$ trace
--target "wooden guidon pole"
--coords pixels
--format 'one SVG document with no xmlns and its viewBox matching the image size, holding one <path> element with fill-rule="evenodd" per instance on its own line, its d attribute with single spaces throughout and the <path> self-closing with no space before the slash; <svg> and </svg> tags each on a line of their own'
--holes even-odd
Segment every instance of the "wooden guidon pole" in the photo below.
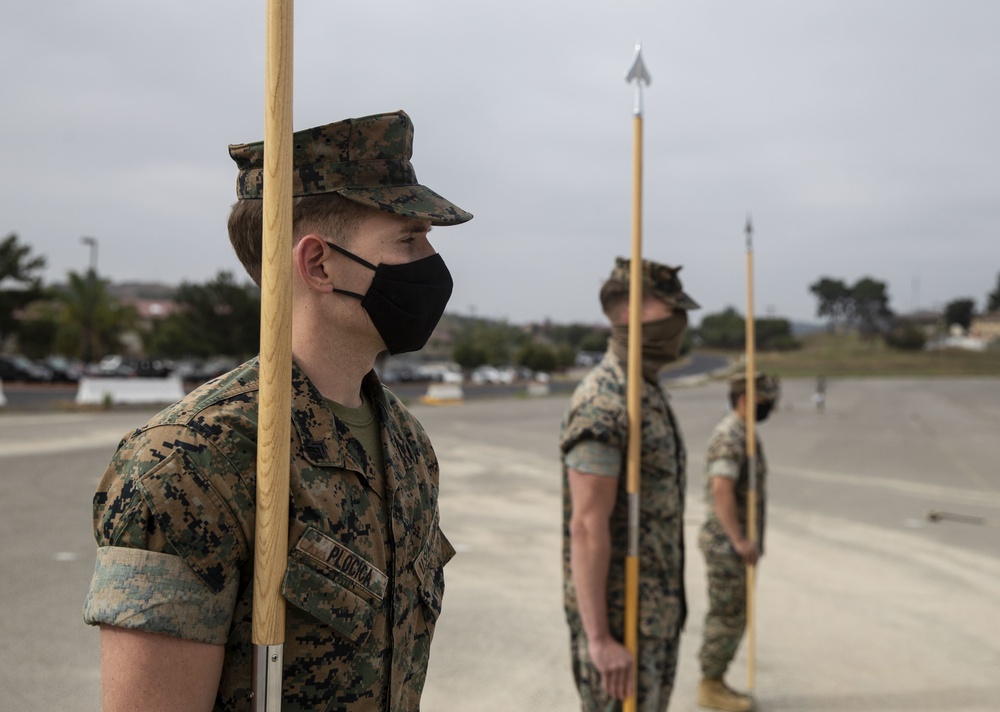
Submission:
<svg viewBox="0 0 1000 712">
<path fill-rule="evenodd" d="M 281 587 L 287 562 L 291 387 L 292 126 L 293 0 L 267 0 L 264 156 L 262 296 L 254 574 L 252 621 L 254 711 L 275 712 L 281 707 L 285 607 Z"/>
<path fill-rule="evenodd" d="M 745 229 L 746 239 L 746 272 L 747 300 L 745 340 L 746 344 L 746 392 L 745 396 L 747 465 L 749 482 L 747 502 L 747 537 L 756 546 L 758 542 L 757 519 L 757 489 L 755 421 L 756 409 L 755 325 L 754 318 L 752 223 L 748 215 Z M 755 649 L 756 645 L 755 606 L 755 565 L 749 564 L 747 568 L 746 611 L 748 666 L 748 689 L 753 692 L 755 683 Z"/>
<path fill-rule="evenodd" d="M 628 501 L 628 539 L 625 564 L 625 621 L 624 644 L 632 655 L 632 694 L 624 700 L 623 712 L 633 712 L 637 709 L 638 627 L 640 476 L 642 423 L 642 377 L 641 373 L 642 333 L 641 311 L 643 298 L 642 257 L 642 84 L 650 84 L 650 78 L 643 64 L 640 45 L 636 44 L 632 65 L 626 74 L 626 81 L 634 85 L 633 130 L 634 136 L 632 237 L 630 269 L 627 383 L 628 444 L 627 455 L 626 486 Z"/>
</svg>

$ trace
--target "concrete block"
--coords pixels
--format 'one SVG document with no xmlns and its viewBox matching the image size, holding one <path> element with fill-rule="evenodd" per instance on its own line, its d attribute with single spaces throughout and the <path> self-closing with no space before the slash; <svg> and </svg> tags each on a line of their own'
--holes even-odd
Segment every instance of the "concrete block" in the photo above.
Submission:
<svg viewBox="0 0 1000 712">
<path fill-rule="evenodd" d="M 419 399 L 422 403 L 433 405 L 440 405 L 459 404 L 464 402 L 464 392 L 460 384 L 450 383 L 433 383 L 429 385 L 427 393 Z"/>
<path fill-rule="evenodd" d="M 527 384 L 526 390 L 528 395 L 534 397 L 550 395 L 550 387 L 548 382 L 536 381 L 532 381 Z"/>
<path fill-rule="evenodd" d="M 181 399 L 185 394 L 180 376 L 169 376 L 165 378 L 93 378 L 85 377 L 80 380 L 75 402 L 82 405 L 121 404 L 166 404 Z"/>
</svg>

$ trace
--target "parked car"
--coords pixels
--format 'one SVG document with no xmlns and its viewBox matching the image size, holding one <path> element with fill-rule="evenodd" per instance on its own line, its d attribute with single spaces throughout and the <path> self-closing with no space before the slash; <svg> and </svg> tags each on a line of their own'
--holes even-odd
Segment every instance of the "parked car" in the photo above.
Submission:
<svg viewBox="0 0 1000 712">
<path fill-rule="evenodd" d="M 463 375 L 460 368 L 456 365 L 445 363 L 423 364 L 417 368 L 418 379 L 437 382 L 461 384 L 463 381 Z"/>
<path fill-rule="evenodd" d="M 235 368 L 239 365 L 239 361 L 231 357 L 216 357 L 196 366 L 182 375 L 182 379 L 187 382 L 194 383 L 202 383 L 217 377 Z"/>
<path fill-rule="evenodd" d="M 501 369 L 490 365 L 482 365 L 473 370 L 471 377 L 474 384 L 512 384 L 516 375 L 514 369 L 509 367 Z"/>
<path fill-rule="evenodd" d="M 131 377 L 135 375 L 136 371 L 135 364 L 130 360 L 120 355 L 112 354 L 103 357 L 97 367 L 95 375 L 102 377 Z"/>
<path fill-rule="evenodd" d="M 145 378 L 164 378 L 171 374 L 173 369 L 169 363 L 158 359 L 144 359 L 137 362 L 135 368 L 135 376 Z"/>
<path fill-rule="evenodd" d="M 50 355 L 42 360 L 42 364 L 51 371 L 53 382 L 74 383 L 79 381 L 83 374 L 83 367 L 81 363 L 61 355 Z"/>
<path fill-rule="evenodd" d="M 35 363 L 23 355 L 10 355 L 8 356 L 0 356 L 0 380 L 9 381 L 40 382 L 52 382 L 52 372 L 43 366 Z"/>
</svg>

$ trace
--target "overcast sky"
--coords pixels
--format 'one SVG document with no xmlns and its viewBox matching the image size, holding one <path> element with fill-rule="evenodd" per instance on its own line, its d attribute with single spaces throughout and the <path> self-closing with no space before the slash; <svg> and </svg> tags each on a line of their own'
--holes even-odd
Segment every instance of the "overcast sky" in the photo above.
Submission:
<svg viewBox="0 0 1000 712">
<path fill-rule="evenodd" d="M 812 321 L 817 305 L 807 287 L 823 275 L 852 282 L 867 275 L 887 282 L 894 311 L 939 307 L 955 298 L 972 297 L 980 309 L 1000 274 L 1000 6 L 996 0 L 690 0 L 541 2 L 537 1 L 300 2 L 296 3 L 294 121 L 297 130 L 349 117 L 404 108 L 415 122 L 414 164 L 420 181 L 477 215 L 468 225 L 434 230 L 434 243 L 451 268 L 457 285 L 448 311 L 526 321 L 601 321 L 596 293 L 617 255 L 630 254 L 633 89 L 623 80 L 638 39 L 653 83 L 645 91 L 644 255 L 682 266 L 685 288 L 709 313 L 745 304 L 743 228 L 748 211 L 754 216 L 757 313 Z M 263 138 L 264 0 L 152 3 L 117 0 L 7 3 L 1 24 L 0 236 L 13 232 L 48 260 L 47 282 L 87 268 L 89 253 L 80 236 L 98 238 L 98 272 L 115 281 L 205 282 L 224 269 L 243 275 L 226 238 L 225 219 L 235 196 L 236 171 L 226 145 Z"/>
</svg>

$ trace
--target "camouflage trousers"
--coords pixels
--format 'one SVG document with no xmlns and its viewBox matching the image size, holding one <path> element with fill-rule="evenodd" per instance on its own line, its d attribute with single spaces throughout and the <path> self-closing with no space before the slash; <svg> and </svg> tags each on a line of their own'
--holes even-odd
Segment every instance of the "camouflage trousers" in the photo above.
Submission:
<svg viewBox="0 0 1000 712">
<path fill-rule="evenodd" d="M 746 626 L 746 567 L 729 545 L 728 539 L 724 542 L 717 541 L 711 534 L 703 530 L 699 539 L 699 545 L 706 559 L 709 607 L 705 618 L 702 644 L 699 655 L 703 677 L 711 679 L 721 679 L 735 655 Z"/>
<path fill-rule="evenodd" d="M 637 712 L 666 712 L 674 683 L 677 664 L 678 639 L 653 639 L 639 637 L 639 655 Z M 622 703 L 608 696 L 601 683 L 600 675 L 590 659 L 586 638 L 583 632 L 571 629 L 571 654 L 574 677 L 581 700 L 581 712 L 621 712 Z"/>
</svg>

